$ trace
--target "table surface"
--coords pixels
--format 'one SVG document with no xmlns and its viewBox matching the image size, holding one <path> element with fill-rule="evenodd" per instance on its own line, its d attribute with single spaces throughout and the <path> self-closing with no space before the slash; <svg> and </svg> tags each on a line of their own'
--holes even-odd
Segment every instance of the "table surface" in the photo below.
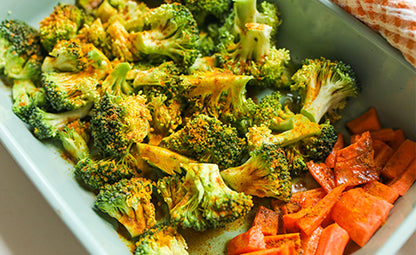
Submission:
<svg viewBox="0 0 416 255">
<path fill-rule="evenodd" d="M 89 253 L 86 250 L 64 223 L 54 211 L 16 163 L 0 142 L 0 251 L 0 255 L 47 255 L 51 254 L 58 255 L 85 255 Z M 416 232 L 406 243 L 397 255 L 403 255 L 414 254 L 416 246 Z"/>
</svg>

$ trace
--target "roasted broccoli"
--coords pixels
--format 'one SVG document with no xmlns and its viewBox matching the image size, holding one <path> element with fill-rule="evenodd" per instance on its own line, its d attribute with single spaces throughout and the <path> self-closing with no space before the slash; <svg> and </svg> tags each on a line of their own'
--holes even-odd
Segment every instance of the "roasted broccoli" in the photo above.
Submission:
<svg viewBox="0 0 416 255">
<path fill-rule="evenodd" d="M 231 167 L 239 164 L 244 154 L 246 148 L 246 144 L 245 140 L 239 137 L 236 129 L 228 125 L 223 123 L 216 118 L 201 114 L 196 116 L 186 123 L 184 127 L 171 135 L 162 140 L 162 145 L 167 148 L 194 159 L 200 162 L 218 164 L 221 169 Z"/>
<path fill-rule="evenodd" d="M 134 254 L 137 255 L 159 254 L 168 255 L 184 255 L 188 254 L 187 249 L 188 248 L 185 240 L 181 234 L 177 232 L 176 227 L 165 224 L 158 224 L 147 230 L 142 234 L 138 237 L 138 241 L 136 243 L 136 248 Z"/>
<path fill-rule="evenodd" d="M 81 28 L 84 23 L 86 16 L 84 12 L 76 6 L 69 4 L 60 4 L 55 6 L 54 11 L 47 17 L 43 19 L 40 23 L 40 38 L 41 42 L 45 49 L 49 52 L 53 49 L 57 42 L 61 40 L 68 40 L 76 37 L 79 29 Z"/>
<path fill-rule="evenodd" d="M 198 42 L 199 34 L 196 22 L 190 12 L 183 5 L 176 3 L 171 4 L 164 4 L 150 10 L 145 25 L 148 29 L 130 34 L 130 38 L 133 43 L 135 53 L 139 59 L 147 59 L 153 62 L 162 62 L 166 59 L 171 59 L 176 63 L 186 68 L 192 65 L 198 55 Z M 157 56 L 163 57 L 159 60 Z"/>
<path fill-rule="evenodd" d="M 203 231 L 210 228 L 218 228 L 224 226 L 227 222 L 231 222 L 243 216 L 249 212 L 253 205 L 251 196 L 231 190 L 224 182 L 221 176 L 217 164 L 190 163 L 182 165 L 183 170 L 185 174 L 165 177 L 158 180 L 157 187 L 159 192 L 168 206 L 170 215 L 170 221 L 180 225 L 185 228 L 192 228 L 198 231 Z"/>
<path fill-rule="evenodd" d="M 1 73 L 12 79 L 20 79 L 38 81 L 41 70 L 41 66 L 44 56 L 41 46 L 38 32 L 23 21 L 15 20 L 5 20 L 0 23 L 0 73 Z"/>
<path fill-rule="evenodd" d="M 60 130 L 58 135 L 59 139 L 62 143 L 64 149 L 71 157 L 74 162 L 77 162 L 86 158 L 90 157 L 90 150 L 88 144 L 90 136 L 89 131 L 89 127 L 90 123 L 85 121 L 77 120 L 69 123 Z"/>
<path fill-rule="evenodd" d="M 131 69 L 130 63 L 124 62 L 117 64 L 117 65 L 101 84 L 101 93 L 103 96 L 107 94 L 115 96 L 121 96 L 121 97 L 133 94 L 133 88 L 126 80 L 128 73 Z"/>
<path fill-rule="evenodd" d="M 243 164 L 239 166 L 226 169 L 221 171 L 221 175 L 226 183 L 233 189 L 239 192 L 260 197 L 272 197 L 280 200 L 287 201 L 290 199 L 292 186 L 289 168 L 284 152 L 279 145 L 273 144 L 264 144 L 259 148 L 250 152 L 250 158 Z"/>
<path fill-rule="evenodd" d="M 292 77 L 294 84 L 292 84 L 291 89 L 298 92 L 302 99 L 303 106 L 300 112 L 313 121 L 319 123 L 326 113 L 342 110 L 345 106 L 347 97 L 357 97 L 359 89 L 356 83 L 355 76 L 351 66 L 340 61 L 333 61 L 323 58 L 318 59 L 306 59 L 300 69 Z"/>
<path fill-rule="evenodd" d="M 30 115 L 34 107 L 42 107 L 40 108 L 46 107 L 47 103 L 44 89 L 40 87 L 36 87 L 34 83 L 30 80 L 14 80 L 12 88 L 12 96 L 13 102 L 12 109 L 15 114 L 23 121 L 27 123 Z"/>
<path fill-rule="evenodd" d="M 59 133 L 59 131 L 69 123 L 76 120 L 82 119 L 88 115 L 92 107 L 92 103 L 88 104 L 75 110 L 57 113 L 48 112 L 44 110 L 37 106 L 32 108 L 28 121 L 36 137 L 40 139 L 55 138 Z"/>
<path fill-rule="evenodd" d="M 152 182 L 146 179 L 140 178 L 133 178 L 129 179 L 124 179 L 114 184 L 105 186 L 96 197 L 95 206 L 101 211 L 108 214 L 119 221 L 129 232 L 132 238 L 136 237 L 156 224 L 155 213 L 155 207 L 151 201 L 153 188 Z"/>
</svg>

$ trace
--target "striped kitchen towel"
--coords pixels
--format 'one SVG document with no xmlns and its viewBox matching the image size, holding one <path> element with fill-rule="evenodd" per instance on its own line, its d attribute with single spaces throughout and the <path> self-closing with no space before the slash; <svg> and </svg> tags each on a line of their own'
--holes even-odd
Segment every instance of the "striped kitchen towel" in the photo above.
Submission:
<svg viewBox="0 0 416 255">
<path fill-rule="evenodd" d="M 331 0 L 363 22 L 373 29 L 377 31 L 393 46 L 400 50 L 406 59 L 416 68 L 416 0 Z"/>
</svg>

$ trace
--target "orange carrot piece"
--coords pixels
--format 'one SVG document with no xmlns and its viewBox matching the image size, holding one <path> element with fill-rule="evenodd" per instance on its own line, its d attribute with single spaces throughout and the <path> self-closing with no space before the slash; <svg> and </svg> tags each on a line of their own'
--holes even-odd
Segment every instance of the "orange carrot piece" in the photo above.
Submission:
<svg viewBox="0 0 416 255">
<path fill-rule="evenodd" d="M 342 255 L 349 240 L 349 235 L 347 231 L 341 227 L 337 223 L 333 223 L 325 228 L 322 232 L 317 249 L 316 254 L 335 255 Z"/>
<path fill-rule="evenodd" d="M 359 134 L 354 134 L 350 136 L 350 144 L 352 144 L 356 142 L 356 141 L 360 139 L 361 135 Z"/>
<path fill-rule="evenodd" d="M 408 139 L 406 139 L 389 159 L 382 170 L 382 174 L 386 177 L 392 179 L 399 177 L 407 167 L 410 163 L 410 162 L 414 160 L 416 156 L 416 143 Z"/>
<path fill-rule="evenodd" d="M 310 161 L 306 163 L 307 168 L 308 167 L 309 171 L 314 178 L 321 186 L 328 194 L 336 185 L 335 178 L 333 170 L 330 168 L 324 163 L 315 163 L 312 161 Z"/>
<path fill-rule="evenodd" d="M 339 133 L 338 136 L 336 143 L 335 143 L 333 148 L 331 152 L 328 156 L 325 161 L 325 164 L 331 168 L 334 168 L 335 164 L 335 160 L 337 151 L 343 148 L 344 146 L 344 139 L 342 133 Z"/>
<path fill-rule="evenodd" d="M 382 141 L 378 140 L 373 140 L 374 155 L 374 159 L 376 166 L 382 169 L 393 154 L 396 151 L 393 149 L 388 145 Z"/>
<path fill-rule="evenodd" d="M 303 252 L 303 255 L 315 255 L 319 242 L 319 241 L 323 228 L 319 226 L 319 227 L 314 230 L 311 235 L 307 235 L 303 233 L 302 232 L 301 240 Z"/>
<path fill-rule="evenodd" d="M 395 137 L 393 141 L 389 141 L 388 144 L 395 150 L 397 150 L 400 146 L 406 139 L 404 132 L 402 129 L 398 129 L 394 131 L 395 133 Z"/>
<path fill-rule="evenodd" d="M 297 212 L 283 215 L 283 224 L 284 230 L 286 233 L 290 233 L 299 232 L 300 230 L 298 224 L 297 226 L 297 222 L 298 220 L 306 215 L 308 211 L 307 208 L 306 208 Z"/>
<path fill-rule="evenodd" d="M 380 182 L 374 180 L 365 184 L 362 188 L 368 193 L 374 196 L 378 197 L 387 201 L 388 202 L 393 204 L 397 199 L 399 196 L 399 192 L 393 188 L 390 187 Z"/>
<path fill-rule="evenodd" d="M 258 226 L 260 227 L 262 232 L 265 236 L 268 235 L 276 235 L 278 231 L 279 227 L 279 220 L 280 214 L 263 206 L 260 206 L 256 213 L 256 215 L 253 221 L 253 226 Z"/>
<path fill-rule="evenodd" d="M 399 193 L 399 195 L 403 196 L 413 184 L 415 182 L 416 178 L 416 159 L 414 159 L 400 177 L 390 183 L 388 185 Z"/>
<path fill-rule="evenodd" d="M 321 225 L 321 224 L 327 217 L 330 213 L 332 208 L 339 198 L 346 187 L 346 185 L 341 185 L 336 187 L 323 198 L 313 207 L 304 209 L 308 211 L 305 215 L 297 220 L 296 223 L 301 230 L 307 235 L 311 235 L 314 230 Z"/>
<path fill-rule="evenodd" d="M 374 159 L 374 150 L 372 144 L 372 140 L 369 132 L 365 131 L 361 136 L 355 143 L 348 146 L 342 149 L 337 152 L 336 161 L 334 170 L 335 178 L 337 185 L 344 184 L 344 183 L 349 185 L 347 186 L 351 186 L 365 183 L 370 181 L 379 179 L 379 170 L 376 165 Z"/>
<path fill-rule="evenodd" d="M 294 213 L 304 208 L 309 207 L 314 205 L 326 195 L 326 191 L 322 188 L 315 188 L 317 189 L 313 189 L 294 193 L 292 195 L 289 202 L 285 204 L 282 208 L 283 214 L 289 214 Z"/>
<path fill-rule="evenodd" d="M 293 243 L 291 242 L 287 242 L 289 243 L 285 243 L 281 246 L 277 248 L 273 248 L 260 250 L 252 252 L 247 253 L 243 253 L 240 255 L 295 255 L 299 254 L 296 250 L 296 249 Z"/>
<path fill-rule="evenodd" d="M 264 236 L 259 226 L 253 226 L 247 231 L 243 233 L 236 236 L 227 243 L 227 255 L 236 255 L 249 252 L 265 249 L 266 247 L 264 240 Z"/>
<path fill-rule="evenodd" d="M 382 129 L 370 131 L 371 136 L 374 140 L 378 140 L 386 142 L 393 141 L 395 138 L 395 131 L 391 128 L 380 128 Z"/>
<path fill-rule="evenodd" d="M 272 248 L 276 248 L 281 246 L 285 244 L 286 243 L 291 242 L 294 244 L 295 248 L 300 248 L 301 246 L 300 233 L 291 233 L 287 234 L 282 234 L 270 236 L 265 236 L 264 239 L 266 246 L 267 249 Z"/>
<path fill-rule="evenodd" d="M 346 123 L 347 128 L 354 134 L 359 134 L 365 131 L 369 131 L 381 129 L 381 126 L 378 118 L 377 113 L 374 107 L 371 107 L 369 110 L 362 115 L 355 119 Z"/>
<path fill-rule="evenodd" d="M 376 231 L 385 221 L 393 205 L 390 203 L 382 199 L 369 194 L 361 188 L 355 188 L 344 192 L 344 193 L 332 209 L 332 217 L 334 221 L 347 231 L 353 241 L 357 243 L 360 247 L 364 246 Z"/>
</svg>

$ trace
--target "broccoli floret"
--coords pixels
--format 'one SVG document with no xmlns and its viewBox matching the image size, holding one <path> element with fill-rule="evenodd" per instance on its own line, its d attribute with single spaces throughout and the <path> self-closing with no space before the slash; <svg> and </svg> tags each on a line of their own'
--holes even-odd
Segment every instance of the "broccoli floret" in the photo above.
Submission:
<svg viewBox="0 0 416 255">
<path fill-rule="evenodd" d="M 161 254 L 166 255 L 178 255 L 176 254 L 184 255 L 188 254 L 186 241 L 180 233 L 178 233 L 176 227 L 165 224 L 158 224 L 146 231 L 138 237 L 138 241 L 136 243 L 135 255 Z"/>
<path fill-rule="evenodd" d="M 300 112 L 313 121 L 319 123 L 325 114 L 331 112 L 337 112 L 345 107 L 346 99 L 349 97 L 354 97 L 358 95 L 359 89 L 356 83 L 355 76 L 351 66 L 340 61 L 333 61 L 323 58 L 318 59 L 306 59 L 302 67 L 294 74 L 292 78 L 295 83 L 291 87 L 291 89 L 298 92 L 302 99 L 303 106 Z"/>
<path fill-rule="evenodd" d="M 126 80 L 128 72 L 131 70 L 130 64 L 126 62 L 121 62 L 123 63 L 119 63 L 105 79 L 102 83 L 101 86 L 102 95 L 108 94 L 115 96 L 125 96 L 129 95 L 133 93 L 133 88 Z"/>
<path fill-rule="evenodd" d="M 88 144 L 89 138 L 89 122 L 84 122 L 79 120 L 75 120 L 77 121 L 72 122 L 67 125 L 61 130 L 60 130 L 58 135 L 59 139 L 62 143 L 64 149 L 71 157 L 75 162 L 82 160 L 90 156 Z"/>
<path fill-rule="evenodd" d="M 76 0 L 76 6 L 81 9 L 82 9 L 88 13 L 93 13 L 103 1 L 104 0 Z"/>
<path fill-rule="evenodd" d="M 103 24 L 102 23 L 101 19 L 97 18 L 90 24 L 84 24 L 83 28 L 79 32 L 76 38 L 85 43 L 91 43 L 105 54 L 108 58 L 113 59 L 115 54 L 112 51 L 112 41 Z"/>
<path fill-rule="evenodd" d="M 84 73 L 52 72 L 48 73 L 42 73 L 42 83 L 46 93 L 46 97 L 53 108 L 57 111 L 64 111 L 75 110 L 85 106 L 86 105 L 97 100 L 99 96 L 97 89 L 98 81 Z"/>
<path fill-rule="evenodd" d="M 33 107 L 29 119 L 29 124 L 32 128 L 35 135 L 38 139 L 54 138 L 58 135 L 60 130 L 66 125 L 71 122 L 80 119 L 82 119 L 88 115 L 92 106 L 92 102 L 80 108 L 74 110 L 65 112 L 57 113 L 48 112 L 38 107 Z"/>
<path fill-rule="evenodd" d="M 134 159 L 128 156 L 121 159 L 109 158 L 96 159 L 88 157 L 84 158 L 78 162 L 75 166 L 74 174 L 77 179 L 88 188 L 94 191 L 98 191 L 105 188 L 105 184 L 113 184 L 123 179 L 128 179 L 132 178 L 135 174 Z"/>
<path fill-rule="evenodd" d="M 171 4 L 164 4 L 156 8 L 151 9 L 145 24 L 148 29 L 138 32 L 131 33 L 130 38 L 133 43 L 135 50 L 135 54 L 141 59 L 148 57 L 149 61 L 163 62 L 167 58 L 172 60 L 179 65 L 186 68 L 192 65 L 198 55 L 198 43 L 199 33 L 196 22 L 189 10 L 182 5 L 177 3 Z M 158 60 L 158 56 L 162 56 L 162 59 Z"/>
<path fill-rule="evenodd" d="M 281 99 L 281 95 L 279 91 L 275 91 L 270 94 L 263 97 L 258 105 L 257 104 L 256 110 L 253 116 L 253 125 L 265 125 L 273 131 L 280 131 L 283 129 L 285 129 L 286 123 L 292 117 L 295 115 L 289 108 L 288 105 L 282 106 Z"/>
<path fill-rule="evenodd" d="M 270 128 L 263 124 L 259 126 L 255 126 L 251 127 L 246 135 L 248 140 L 248 143 L 251 148 L 259 148 L 263 144 L 275 144 L 281 146 L 287 146 L 295 143 L 312 136 L 317 135 L 321 133 L 321 126 L 318 124 L 309 120 L 307 117 L 301 114 L 296 114 L 287 120 L 279 124 L 279 128 L 281 128 L 283 132 L 275 134 Z"/>
<path fill-rule="evenodd" d="M 291 179 L 288 164 L 284 152 L 279 145 L 271 144 L 263 144 L 261 147 L 255 150 L 250 153 L 250 158 L 242 165 L 221 171 L 221 175 L 226 183 L 233 189 L 239 192 L 260 197 L 272 197 L 280 200 L 287 201 L 290 199 L 291 193 Z"/>
<path fill-rule="evenodd" d="M 121 60 L 122 61 L 136 61 L 137 57 L 134 54 L 134 46 L 132 43 L 132 37 L 124 27 L 119 20 L 117 20 L 108 25 L 106 31 L 109 36 L 109 40 L 111 43 L 111 48 L 112 56 Z"/>
<path fill-rule="evenodd" d="M 13 80 L 12 95 L 13 103 L 12 108 L 13 112 L 23 121 L 27 123 L 33 107 L 46 107 L 47 103 L 45 95 L 45 92 L 43 88 L 36 87 L 31 80 Z"/>
<path fill-rule="evenodd" d="M 116 219 L 128 230 L 132 238 L 136 237 L 141 234 L 145 230 L 156 224 L 155 213 L 155 208 L 151 201 L 151 197 L 153 186 L 150 180 L 139 178 L 133 178 L 131 179 L 124 179 L 112 185 L 106 185 L 97 196 L 95 203 L 96 208 Z"/>
<path fill-rule="evenodd" d="M 125 96 L 125 97 L 107 94 L 96 104 L 92 112 L 91 127 L 92 136 L 94 139 L 94 144 L 102 156 L 112 156 L 118 158 L 122 157 L 127 154 L 132 144 L 144 141 L 150 130 L 151 113 L 146 106 L 146 98 L 140 95 Z"/>
<path fill-rule="evenodd" d="M 128 32 L 134 32 L 143 31 L 145 24 L 146 18 L 149 13 L 150 9 L 145 3 L 136 1 L 125 1 L 125 3 L 122 3 L 117 6 L 117 14 L 113 15 L 109 18 L 108 23 L 112 24 L 115 20 L 119 21 Z"/>
<path fill-rule="evenodd" d="M 163 146 L 169 149 L 204 163 L 211 163 L 218 164 L 220 168 L 227 168 L 233 166 L 238 165 L 244 155 L 246 144 L 245 140 L 239 137 L 237 130 L 229 125 L 223 123 L 216 118 L 201 114 L 194 117 L 181 129 L 162 140 Z"/>
<path fill-rule="evenodd" d="M 182 166 L 185 176 L 176 175 L 162 178 L 158 180 L 157 187 L 160 194 L 161 194 L 168 206 L 170 214 L 170 222 L 179 224 L 185 228 L 192 228 L 198 231 L 203 231 L 209 228 L 218 228 L 247 214 L 251 209 L 253 205 L 251 196 L 231 190 L 224 182 L 221 176 L 217 165 L 213 164 L 191 163 Z"/>
<path fill-rule="evenodd" d="M 77 7 L 73 5 L 67 4 L 60 4 L 54 7 L 54 11 L 47 17 L 43 19 L 40 23 L 40 38 L 41 42 L 45 49 L 49 52 L 53 49 L 57 42 L 61 40 L 68 40 L 76 37 L 78 31 L 82 26 L 85 20 L 85 15 L 83 11 Z"/>
<path fill-rule="evenodd" d="M 38 81 L 41 70 L 41 66 L 44 54 L 40 44 L 40 41 L 38 32 L 23 21 L 15 20 L 5 20 L 0 23 L 0 72 L 12 79 L 20 79 Z"/>
<path fill-rule="evenodd" d="M 157 146 L 143 143 L 136 143 L 137 152 L 138 156 L 152 166 L 158 168 L 164 173 L 169 175 L 182 174 L 181 164 L 195 163 L 195 161 L 175 152 L 162 147 Z"/>
</svg>

